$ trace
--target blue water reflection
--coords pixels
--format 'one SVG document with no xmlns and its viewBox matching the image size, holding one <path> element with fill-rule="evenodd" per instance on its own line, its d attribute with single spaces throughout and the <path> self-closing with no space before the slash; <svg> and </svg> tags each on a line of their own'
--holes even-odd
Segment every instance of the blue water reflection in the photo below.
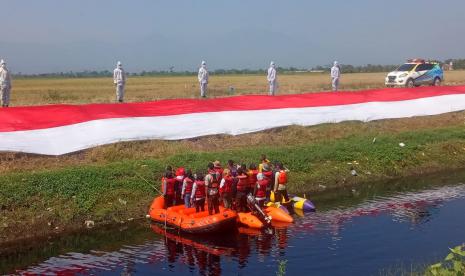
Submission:
<svg viewBox="0 0 465 276">
<path fill-rule="evenodd" d="M 328 209 L 300 216 L 295 214 L 295 223 L 288 225 L 277 225 L 270 234 L 246 228 L 219 236 L 197 237 L 181 235 L 175 231 L 166 231 L 160 226 L 154 226 L 146 231 L 154 231 L 141 242 L 122 246 L 113 251 L 95 249 L 81 252 L 70 252 L 52 257 L 40 263 L 15 271 L 19 273 L 35 273 L 39 274 L 56 273 L 109 275 L 190 275 L 194 274 L 211 275 L 251 275 L 275 275 L 278 268 L 278 261 L 287 260 L 286 268 L 288 275 L 303 274 L 310 275 L 366 275 L 377 274 L 380 269 L 401 264 L 430 263 L 444 256 L 448 248 L 465 242 L 465 185 L 461 184 L 408 192 L 393 192 L 388 195 L 367 197 L 356 204 L 341 206 L 332 206 Z"/>
</svg>

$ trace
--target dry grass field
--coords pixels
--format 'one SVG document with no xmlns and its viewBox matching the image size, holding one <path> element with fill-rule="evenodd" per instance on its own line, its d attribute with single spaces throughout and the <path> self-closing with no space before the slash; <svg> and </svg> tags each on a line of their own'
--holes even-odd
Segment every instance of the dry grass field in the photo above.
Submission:
<svg viewBox="0 0 465 276">
<path fill-rule="evenodd" d="M 101 103 L 114 101 L 115 95 L 112 79 L 108 78 L 51 79 L 44 78 L 40 79 L 14 79 L 11 101 L 11 106 L 63 103 L 81 104 L 86 103 Z M 198 84 L 195 76 L 181 76 L 169 77 L 134 77 L 128 78 L 125 100 L 129 102 L 135 102 L 155 100 L 167 98 L 192 98 L 198 96 Z M 236 94 L 256 94 L 267 93 L 267 84 L 265 76 L 259 75 L 214 75 L 210 77 L 209 97 L 229 96 L 229 87 L 233 86 Z M 330 89 L 330 83 L 328 74 L 314 73 L 299 73 L 301 74 L 279 75 L 279 94 L 287 94 L 309 92 L 326 91 Z M 354 90 L 384 87 L 384 78 L 387 73 L 358 73 L 356 74 L 343 74 L 341 81 L 341 90 Z M 446 72 L 446 85 L 465 84 L 465 71 Z"/>
</svg>

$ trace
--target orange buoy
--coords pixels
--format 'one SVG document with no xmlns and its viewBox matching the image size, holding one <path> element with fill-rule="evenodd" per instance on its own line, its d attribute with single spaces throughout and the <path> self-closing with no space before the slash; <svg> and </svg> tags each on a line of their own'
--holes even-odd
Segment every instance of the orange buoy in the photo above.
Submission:
<svg viewBox="0 0 465 276">
<path fill-rule="evenodd" d="M 293 222 L 293 218 L 288 214 L 279 208 L 272 206 L 268 206 L 270 207 L 266 207 L 264 210 L 267 215 L 271 216 L 272 220 L 273 221 L 284 222 L 288 223 L 292 223 Z"/>
</svg>

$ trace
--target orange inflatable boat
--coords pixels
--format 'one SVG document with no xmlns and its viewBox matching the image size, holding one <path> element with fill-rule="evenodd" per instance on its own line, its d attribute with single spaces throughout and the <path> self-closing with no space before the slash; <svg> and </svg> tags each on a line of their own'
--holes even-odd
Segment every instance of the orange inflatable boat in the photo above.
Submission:
<svg viewBox="0 0 465 276">
<path fill-rule="evenodd" d="M 164 209 L 164 198 L 161 196 L 155 198 L 150 207 L 149 212 L 149 216 L 153 221 L 179 228 L 185 232 L 197 234 L 206 234 L 225 230 L 234 229 L 236 224 L 237 216 L 236 212 L 228 209 L 220 208 L 220 213 L 209 215 L 208 211 L 196 213 L 194 208 L 187 208 L 183 205 L 174 206 Z"/>
</svg>

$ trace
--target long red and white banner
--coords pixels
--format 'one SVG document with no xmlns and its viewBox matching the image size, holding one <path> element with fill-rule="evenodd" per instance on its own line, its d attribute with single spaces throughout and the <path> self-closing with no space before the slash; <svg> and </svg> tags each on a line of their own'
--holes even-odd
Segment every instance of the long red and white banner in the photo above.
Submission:
<svg viewBox="0 0 465 276">
<path fill-rule="evenodd" d="M 71 105 L 54 105 L 23 107 L 16 107 L 0 109 L 0 151 L 6 151 L 53 155 L 60 155 L 116 142 L 156 139 L 169 140 L 176 140 L 216 134 L 228 134 L 235 135 L 254 132 L 272 128 L 293 125 L 307 126 L 325 123 L 334 123 L 351 120 L 366 121 L 393 118 L 433 115 L 456 111 L 465 110 L 465 85 L 452 87 L 427 87 L 408 89 L 383 89 L 354 92 L 332 92 L 300 94 L 276 96 L 252 95 L 210 99 L 181 99 L 139 103 Z"/>
</svg>

